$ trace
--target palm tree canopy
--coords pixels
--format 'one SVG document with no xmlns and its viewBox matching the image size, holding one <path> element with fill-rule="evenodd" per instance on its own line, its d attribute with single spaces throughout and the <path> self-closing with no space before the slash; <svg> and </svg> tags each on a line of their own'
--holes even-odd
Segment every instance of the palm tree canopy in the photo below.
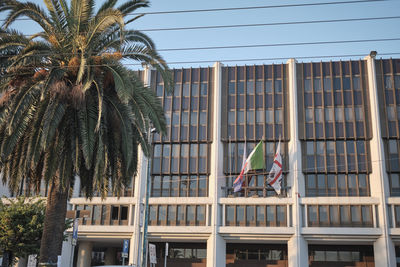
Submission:
<svg viewBox="0 0 400 267">
<path fill-rule="evenodd" d="M 131 0 L 117 7 L 117 0 L 107 0 L 95 11 L 94 0 L 71 0 L 69 4 L 64 0 L 44 0 L 47 10 L 32 2 L 22 2 L 15 0 L 3 0 L 0 4 L 0 12 L 6 12 L 7 15 L 0 33 L 0 91 L 2 95 L 0 99 L 0 165 L 3 176 L 3 181 L 8 183 L 12 191 L 18 191 L 22 179 L 27 179 L 39 189 L 42 178 L 48 184 L 57 179 L 60 188 L 69 188 L 75 175 L 80 175 L 82 189 L 89 198 L 96 191 L 106 194 L 111 182 L 113 191 L 118 194 L 122 186 L 127 184 L 135 173 L 137 168 L 138 147 L 139 143 L 147 156 L 149 153 L 148 130 L 152 124 L 159 132 L 165 129 L 165 121 L 161 105 L 153 92 L 143 84 L 137 72 L 127 69 L 122 60 L 134 60 L 154 67 L 163 75 L 165 87 L 171 88 L 171 76 L 167 65 L 155 49 L 155 45 L 149 37 L 139 31 L 126 29 L 126 25 L 135 21 L 140 15 L 127 20 L 127 15 L 139 8 L 149 6 L 146 0 Z M 39 24 L 42 31 L 28 37 L 8 27 L 20 17 L 27 17 Z"/>
</svg>

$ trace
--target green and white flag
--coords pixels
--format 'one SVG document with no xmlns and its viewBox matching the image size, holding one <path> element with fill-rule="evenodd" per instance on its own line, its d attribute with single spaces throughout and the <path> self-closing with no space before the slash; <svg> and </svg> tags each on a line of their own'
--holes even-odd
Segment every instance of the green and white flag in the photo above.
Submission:
<svg viewBox="0 0 400 267">
<path fill-rule="evenodd" d="M 233 184 L 234 190 L 234 192 L 237 192 L 241 190 L 244 179 L 244 175 L 250 170 L 262 169 L 266 167 L 265 166 L 263 151 L 263 143 L 264 142 L 260 141 L 250 154 L 244 163 L 242 167 L 242 169 L 239 175 L 235 180 Z"/>
</svg>

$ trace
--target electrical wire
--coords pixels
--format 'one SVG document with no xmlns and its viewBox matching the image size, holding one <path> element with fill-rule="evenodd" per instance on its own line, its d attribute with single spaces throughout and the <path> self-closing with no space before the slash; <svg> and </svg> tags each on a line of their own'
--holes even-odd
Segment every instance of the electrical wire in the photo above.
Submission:
<svg viewBox="0 0 400 267">
<path fill-rule="evenodd" d="M 167 31 L 172 31 L 193 30 L 216 29 L 236 28 L 247 27 L 275 26 L 290 25 L 308 24 L 321 23 L 332 23 L 343 22 L 366 21 L 382 20 L 395 19 L 399 19 L 400 16 L 390 16 L 386 17 L 380 17 L 358 18 L 335 19 L 325 20 L 299 21 L 287 22 L 266 23 L 246 24 L 217 25 L 203 26 L 184 27 L 162 28 L 138 29 L 142 32 Z"/>
<path fill-rule="evenodd" d="M 220 46 L 198 47 L 193 47 L 171 48 L 166 48 L 156 49 L 160 52 L 181 51 L 204 50 L 232 49 L 243 48 L 253 48 L 266 47 L 289 46 L 294 46 L 313 45 L 336 44 L 354 43 L 377 42 L 400 41 L 400 38 L 383 38 L 381 39 L 369 39 L 349 40 L 327 41 L 306 42 L 288 43 L 278 43 L 266 44 L 244 45 Z M 37 53 L 33 56 L 49 56 L 54 54 L 42 53 Z M 1 58 L 13 57 L 15 55 L 0 55 L 0 59 Z M 64 55 L 66 56 L 74 54 L 72 53 L 60 53 L 56 55 Z M 126 53 L 122 56 L 135 55 L 132 53 Z"/>
<path fill-rule="evenodd" d="M 203 9 L 182 10 L 160 11 L 149 12 L 135 13 L 129 13 L 126 15 L 132 15 L 136 16 L 139 15 L 159 15 L 172 14 L 193 13 L 210 12 L 233 11 L 244 10 L 267 9 L 280 8 L 301 7 L 318 6 L 327 5 L 331 5 L 354 4 L 362 3 L 383 2 L 389 0 L 360 0 L 356 1 L 347 1 L 329 2 L 307 3 L 280 5 L 255 6 L 235 7 L 225 8 Z M 31 20 L 28 18 L 22 18 L 14 20 L 16 21 Z M 6 21 L 6 19 L 0 19 L 0 21 Z"/>
<path fill-rule="evenodd" d="M 349 22 L 362 21 L 389 20 L 394 19 L 400 19 L 400 16 L 388 16 L 386 17 L 378 17 L 356 18 L 335 19 L 325 20 L 298 21 L 288 22 L 262 23 L 248 24 L 241 24 L 219 25 L 202 26 L 184 27 L 157 28 L 142 29 L 138 29 L 137 31 L 144 32 L 169 31 L 176 31 L 193 30 L 216 29 L 236 28 L 249 27 L 257 27 L 272 26 L 295 25 L 304 24 L 327 23 Z M 8 34 L 0 33 L 0 37 Z M 31 35 L 24 34 L 23 36 L 30 37 Z M 80 32 L 81 34 L 85 34 L 85 32 Z"/>
<path fill-rule="evenodd" d="M 333 44 L 350 43 L 371 42 L 394 41 L 399 41 L 400 38 L 388 38 L 384 39 L 371 39 L 349 40 L 327 41 L 306 42 L 288 43 L 259 44 L 253 45 L 244 45 L 222 46 L 199 47 L 172 48 L 165 48 L 157 49 L 157 51 L 167 52 L 172 51 L 179 51 L 202 50 L 211 50 L 224 49 L 247 48 L 267 47 L 284 46 L 291 46 L 314 45 Z"/>
<path fill-rule="evenodd" d="M 382 2 L 388 0 L 361 0 L 359 1 L 348 1 L 328 2 L 312 3 L 294 4 L 280 5 L 258 6 L 237 7 L 227 8 L 204 9 L 184 10 L 165 11 L 137 13 L 133 13 L 129 15 L 138 15 L 142 14 L 147 15 L 158 15 L 171 14 L 190 13 L 209 12 L 232 11 L 242 10 L 263 9 L 279 8 L 298 7 L 315 6 L 328 5 L 351 4 L 371 2 Z"/>
<path fill-rule="evenodd" d="M 358 54 L 336 55 L 330 55 L 308 56 L 304 56 L 282 57 L 260 58 L 238 59 L 225 59 L 209 60 L 187 61 L 183 61 L 167 62 L 168 65 L 183 64 L 205 63 L 222 62 L 229 62 L 260 61 L 266 61 L 287 60 L 292 58 L 299 59 L 311 59 L 332 58 L 340 58 L 359 57 L 363 57 L 367 55 L 368 54 L 362 53 L 364 54 Z M 400 52 L 394 52 L 392 53 L 379 53 L 379 55 L 384 56 L 396 55 L 400 55 Z M 133 63 L 131 64 L 126 64 L 124 65 L 138 66 L 142 64 L 137 63 Z"/>
</svg>

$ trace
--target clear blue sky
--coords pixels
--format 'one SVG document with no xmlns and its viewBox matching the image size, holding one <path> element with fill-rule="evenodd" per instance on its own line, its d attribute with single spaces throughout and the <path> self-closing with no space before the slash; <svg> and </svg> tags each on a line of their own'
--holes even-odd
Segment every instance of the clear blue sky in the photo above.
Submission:
<svg viewBox="0 0 400 267">
<path fill-rule="evenodd" d="M 307 24 L 232 28 L 167 31 L 156 31 L 146 32 L 154 41 L 159 49 L 172 48 L 243 45 L 310 42 L 373 39 L 400 38 L 400 19 Z M 379 17 L 400 16 L 400 0 L 386 0 L 386 1 L 318 6 L 273 8 L 267 9 L 245 10 L 154 15 L 148 14 L 128 26 L 140 30 L 179 27 L 271 23 L 300 21 Z M 309 45 L 247 48 L 181 51 L 160 51 L 167 62 L 206 61 L 221 61 L 227 65 L 247 65 L 267 63 L 285 63 L 287 59 L 228 62 L 223 60 L 247 59 L 289 58 L 293 57 L 349 55 L 358 54 L 367 55 L 372 50 L 378 51 L 378 58 L 380 53 L 400 53 L 400 41 L 387 41 L 383 42 L 371 42 L 340 44 Z M 141 9 L 140 12 L 184 10 L 276 5 L 330 2 L 336 2 L 345 0 L 254 0 L 250 1 L 238 0 L 204 0 L 200 1 L 186 0 L 152 0 L 150 8 Z M 22 21 L 14 25 L 25 33 L 30 34 L 37 30 L 32 23 Z M 206 63 L 170 64 L 174 68 L 208 66 L 214 63 Z M 328 60 L 330 58 L 316 58 L 314 59 L 298 59 L 302 62 Z M 0 19 L 4 19 L 4 14 L 0 14 Z M 399 58 L 400 54 L 391 56 Z M 357 59 L 363 57 L 351 57 Z M 382 58 L 391 57 L 386 55 Z"/>
</svg>

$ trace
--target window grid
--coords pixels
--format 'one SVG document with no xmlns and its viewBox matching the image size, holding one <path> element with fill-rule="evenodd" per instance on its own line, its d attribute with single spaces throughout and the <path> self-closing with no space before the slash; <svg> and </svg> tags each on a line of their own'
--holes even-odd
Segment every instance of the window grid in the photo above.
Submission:
<svg viewBox="0 0 400 267">
<path fill-rule="evenodd" d="M 298 73 L 299 103 L 305 108 L 299 113 L 300 129 L 300 137 L 302 141 L 303 159 L 303 171 L 306 177 L 306 196 L 369 196 L 370 192 L 368 175 L 371 171 L 371 165 L 369 153 L 369 139 L 371 138 L 369 128 L 369 113 L 366 105 L 368 96 L 364 60 L 344 62 L 306 63 L 297 65 Z M 366 177 L 361 184 L 358 177 Z"/>
<path fill-rule="evenodd" d="M 347 140 L 349 141 L 310 141 L 302 142 L 302 150 L 304 151 L 303 170 L 304 174 L 313 173 L 371 173 L 371 165 L 369 155 L 369 142 L 361 140 L 359 141 Z"/>
<path fill-rule="evenodd" d="M 349 175 L 341 174 L 337 175 L 329 174 L 324 174 L 312 175 L 305 175 L 306 191 L 306 196 L 310 197 L 321 196 L 370 196 L 369 180 L 369 176 L 365 174 L 347 174 Z"/>
<path fill-rule="evenodd" d="M 149 225 L 156 226 L 206 226 L 206 205 L 149 205 Z"/>
<path fill-rule="evenodd" d="M 130 214 L 130 205 L 88 205 L 79 204 L 75 206 L 75 210 L 89 210 L 90 214 L 88 218 L 80 218 L 81 224 L 86 225 L 128 225 L 129 216 L 134 216 Z M 134 206 L 132 206 L 132 210 L 134 210 Z"/>
<path fill-rule="evenodd" d="M 376 60 L 377 74 L 378 93 L 380 97 L 380 103 L 381 113 L 380 111 L 381 120 L 382 136 L 384 140 L 385 149 L 386 169 L 388 176 L 391 196 L 400 196 L 400 161 L 399 157 L 400 141 L 400 60 L 394 59 L 390 59 L 386 60 Z"/>
<path fill-rule="evenodd" d="M 307 205 L 307 219 L 308 227 L 373 227 L 372 206 L 364 205 Z"/>
<path fill-rule="evenodd" d="M 328 139 L 332 140 L 341 139 L 371 139 L 368 129 L 369 123 L 365 101 L 367 95 L 366 91 L 366 82 L 363 73 L 363 61 L 353 61 L 351 62 L 309 63 L 300 64 L 298 68 L 302 77 L 298 82 L 298 86 L 302 97 L 301 101 L 304 105 L 303 113 L 300 114 L 304 123 L 300 131 L 300 138 L 309 140 Z"/>
<path fill-rule="evenodd" d="M 205 175 L 180 175 L 166 176 L 154 175 L 151 179 L 151 197 L 206 197 L 208 190 L 208 177 Z"/>
<path fill-rule="evenodd" d="M 378 88 L 382 89 L 377 91 L 380 95 L 382 103 L 383 102 L 380 106 L 383 112 L 381 112 L 382 130 L 382 134 L 383 138 L 388 139 L 390 138 L 395 139 L 400 139 L 400 60 L 396 59 L 389 59 L 385 60 L 376 60 L 377 69 L 377 73 L 378 79 L 377 78 Z"/>
<path fill-rule="evenodd" d="M 288 227 L 287 218 L 287 205 L 267 205 L 269 206 L 261 205 L 225 205 L 225 226 L 267 227 Z"/>
<path fill-rule="evenodd" d="M 161 75 L 155 71 L 152 72 L 152 87 L 162 102 L 166 118 L 167 130 L 165 135 L 153 134 L 153 141 L 154 145 L 152 167 L 152 197 L 162 196 L 165 197 L 174 197 L 179 196 L 186 197 L 191 196 L 196 197 L 203 196 L 207 196 L 208 189 L 209 161 L 210 145 L 212 141 L 212 130 L 211 126 L 212 110 L 211 105 L 213 86 L 212 82 L 213 76 L 213 68 L 198 68 L 196 69 L 176 69 L 173 71 L 175 86 L 174 91 L 170 93 L 165 92 Z"/>
<path fill-rule="evenodd" d="M 288 116 L 283 108 L 286 101 L 286 82 L 284 74 L 286 65 L 281 65 L 269 65 L 237 67 L 231 67 L 223 68 L 223 72 L 225 77 L 223 84 L 228 110 L 223 128 L 227 129 L 223 133 L 223 139 L 227 140 L 230 139 L 237 141 L 253 141 L 262 139 L 271 140 L 276 140 L 280 137 L 285 138 L 286 134 L 285 118 Z"/>
</svg>

